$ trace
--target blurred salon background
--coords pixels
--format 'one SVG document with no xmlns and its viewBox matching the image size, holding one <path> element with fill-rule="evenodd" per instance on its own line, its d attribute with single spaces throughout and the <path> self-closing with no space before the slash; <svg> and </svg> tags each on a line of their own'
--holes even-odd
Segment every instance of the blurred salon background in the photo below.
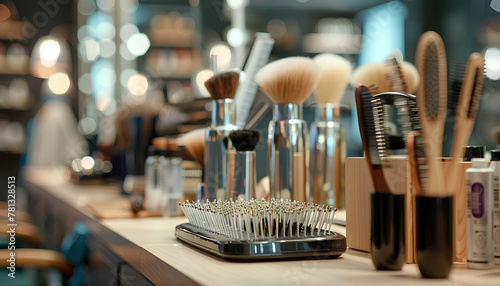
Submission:
<svg viewBox="0 0 500 286">
<path fill-rule="evenodd" d="M 153 138 L 166 136 L 174 138 L 189 131 L 206 126 L 210 121 L 210 96 L 202 83 L 213 74 L 209 65 L 211 55 L 217 55 L 218 69 L 243 68 L 256 32 L 268 32 L 275 41 L 270 60 L 296 55 L 311 56 L 326 52 L 340 54 L 351 62 L 354 67 L 367 62 L 380 61 L 392 54 L 413 63 L 416 44 L 421 33 L 433 29 L 442 35 L 446 46 L 449 65 L 465 61 L 471 52 L 478 51 L 485 54 L 487 75 L 478 122 L 471 139 L 472 144 L 486 145 L 488 150 L 496 147 L 500 139 L 500 29 L 500 1 L 446 0 L 441 1 L 323 0 L 209 0 L 17 0 L 0 2 L 0 182 L 7 182 L 7 176 L 21 176 L 20 169 L 24 166 L 56 166 L 68 169 L 70 179 L 80 183 L 114 183 L 122 185 L 126 178 L 144 175 L 144 163 Z M 353 112 L 353 90 L 348 86 L 342 98 L 341 121 L 346 130 L 347 156 L 362 156 L 361 145 Z M 255 119 L 251 125 L 265 132 L 271 116 L 268 99 L 259 91 L 250 112 Z M 266 139 L 259 144 L 257 180 L 266 175 Z M 305 119 L 313 121 L 312 99 L 305 102 Z M 200 178 L 199 167 L 194 164 L 186 175 Z M 6 188 L 0 188 L 0 201 L 6 197 Z M 446 138 L 445 155 L 449 150 L 450 138 Z M 450 99 L 450 107 L 457 103 Z"/>
</svg>

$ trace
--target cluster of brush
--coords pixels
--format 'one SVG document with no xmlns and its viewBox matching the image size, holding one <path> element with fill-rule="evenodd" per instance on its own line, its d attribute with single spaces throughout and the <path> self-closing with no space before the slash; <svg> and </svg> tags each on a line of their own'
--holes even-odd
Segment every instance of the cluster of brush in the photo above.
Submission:
<svg viewBox="0 0 500 286">
<path fill-rule="evenodd" d="M 189 202 L 179 203 L 186 216 L 192 225 L 223 235 L 230 239 L 251 241 L 256 240 L 266 240 L 270 238 L 296 238 L 325 235 L 330 233 L 330 229 L 336 210 L 332 207 L 301 203 L 296 201 L 272 199 L 268 201 L 251 199 L 250 201 L 219 201 L 203 203 L 196 202 Z"/>
<path fill-rule="evenodd" d="M 447 72 L 445 48 L 440 36 L 434 32 L 426 32 L 421 36 L 417 47 L 416 62 L 418 73 L 408 64 L 402 65 L 398 68 L 401 72 L 398 77 L 381 78 L 376 72 L 383 67 L 375 68 L 376 64 L 368 65 L 353 76 L 354 82 L 363 84 L 356 88 L 356 99 L 358 110 L 359 125 L 365 153 L 370 169 L 375 191 L 371 198 L 372 246 L 372 259 L 377 269 L 401 269 L 404 259 L 404 222 L 397 217 L 404 213 L 404 201 L 391 193 L 383 174 L 383 158 L 386 154 L 387 138 L 384 134 L 386 122 L 381 110 L 383 96 L 373 94 L 386 91 L 386 79 L 393 83 L 391 90 L 409 93 L 418 87 L 416 98 L 416 112 L 412 112 L 414 105 L 407 105 L 401 121 L 407 123 L 406 134 L 406 146 L 410 160 L 412 188 L 411 200 L 415 197 L 416 237 L 416 255 L 421 274 L 425 277 L 444 278 L 449 275 L 453 258 L 453 217 L 455 212 L 455 238 L 465 238 L 465 192 L 457 193 L 462 176 L 459 163 L 462 159 L 478 112 L 484 74 L 484 62 L 481 54 L 475 52 L 470 56 L 465 73 L 461 75 L 456 93 L 450 95 L 458 98 L 449 173 L 445 178 L 442 163 L 442 146 L 447 107 Z M 462 241 L 455 248 L 455 254 L 463 253 L 465 246 Z M 413 76 L 409 77 L 404 73 L 405 65 Z M 424 156 L 425 160 L 417 159 Z"/>
</svg>

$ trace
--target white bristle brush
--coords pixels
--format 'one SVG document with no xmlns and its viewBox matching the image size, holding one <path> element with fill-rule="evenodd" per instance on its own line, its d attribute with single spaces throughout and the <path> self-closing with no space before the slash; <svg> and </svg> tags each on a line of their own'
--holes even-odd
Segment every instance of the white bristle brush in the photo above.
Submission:
<svg viewBox="0 0 500 286">
<path fill-rule="evenodd" d="M 385 66 L 384 62 L 373 62 L 371 63 L 366 63 L 359 66 L 353 71 L 350 83 L 353 88 L 355 88 L 361 84 L 367 87 L 372 94 L 378 94 L 388 90 L 389 88 L 389 82 L 388 78 L 384 74 L 385 70 Z"/>
<path fill-rule="evenodd" d="M 327 104 L 329 103 L 336 104 L 340 101 L 347 84 L 350 75 L 352 71 L 352 66 L 350 62 L 341 56 L 333 54 L 324 53 L 318 55 L 313 58 L 314 62 L 320 67 L 320 78 L 315 93 L 317 102 L 321 104 Z"/>
<path fill-rule="evenodd" d="M 332 207 L 301 203 L 297 201 L 271 199 L 270 201 L 253 199 L 249 201 L 219 201 L 203 203 L 196 202 L 189 202 L 179 203 L 181 208 L 191 224 L 211 232 L 220 234 L 232 239 L 243 240 L 263 240 L 271 238 L 300 237 L 329 234 L 330 230 L 336 210 Z"/>
<path fill-rule="evenodd" d="M 308 193 L 308 176 L 307 172 L 308 146 L 307 140 L 308 134 L 307 122 L 302 119 L 302 104 L 312 91 L 316 88 L 319 78 L 319 67 L 312 59 L 301 57 L 289 57 L 267 64 L 256 75 L 256 81 L 264 92 L 275 104 L 273 114 L 268 130 L 268 151 L 271 193 L 271 197 L 298 200 L 303 202 L 307 200 Z"/>
<path fill-rule="evenodd" d="M 256 81 L 265 94 L 276 104 L 302 104 L 316 87 L 319 79 L 319 68 L 312 59 L 304 57 L 289 57 L 283 59 L 277 60 L 264 66 L 256 75 Z"/>
<path fill-rule="evenodd" d="M 414 65 L 405 61 L 397 61 L 399 71 L 395 71 L 393 65 L 389 65 L 384 62 L 376 62 L 364 64 L 356 68 L 353 73 L 351 79 L 351 86 L 354 88 L 361 84 L 365 85 L 373 95 L 386 92 L 401 92 L 411 94 L 415 92 L 420 80 L 418 72 Z M 404 81 L 405 85 L 403 89 L 399 88 L 394 85 L 394 77 L 399 77 L 398 81 Z"/>
</svg>

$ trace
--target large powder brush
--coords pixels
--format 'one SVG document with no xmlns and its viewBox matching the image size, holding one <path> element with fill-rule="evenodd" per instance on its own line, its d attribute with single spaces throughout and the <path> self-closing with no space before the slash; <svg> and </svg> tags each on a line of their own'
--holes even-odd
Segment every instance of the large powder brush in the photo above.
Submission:
<svg viewBox="0 0 500 286">
<path fill-rule="evenodd" d="M 303 57 L 289 57 L 272 62 L 263 67 L 256 75 L 256 80 L 263 92 L 276 104 L 302 104 L 316 87 L 318 83 L 320 73 L 319 68 L 312 59 Z"/>
<path fill-rule="evenodd" d="M 395 59 L 389 59 L 389 61 L 368 63 L 362 65 L 356 68 L 353 73 L 350 82 L 352 87 L 355 88 L 359 85 L 362 84 L 368 88 L 372 94 L 377 94 L 387 92 L 401 92 L 411 94 L 415 92 L 420 80 L 418 72 L 414 65 L 405 61 L 398 61 Z"/>
<path fill-rule="evenodd" d="M 348 82 L 349 77 L 352 71 L 352 66 L 350 62 L 344 58 L 338 55 L 324 53 L 326 54 L 319 54 L 313 58 L 314 62 L 320 67 L 320 78 L 315 93 L 317 102 L 321 104 L 326 104 L 328 103 L 337 104 L 340 100 Z"/>
</svg>

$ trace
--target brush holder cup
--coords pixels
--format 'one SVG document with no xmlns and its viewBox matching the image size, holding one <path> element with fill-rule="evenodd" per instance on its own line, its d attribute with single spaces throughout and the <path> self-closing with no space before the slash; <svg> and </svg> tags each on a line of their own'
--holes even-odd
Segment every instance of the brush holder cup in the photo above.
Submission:
<svg viewBox="0 0 500 286">
<path fill-rule="evenodd" d="M 309 202 L 313 202 L 322 205 L 326 205 L 333 206 L 339 209 L 344 208 L 344 187 L 345 139 L 344 128 L 339 124 L 340 107 L 332 104 L 322 104 L 317 107 L 315 121 L 311 125 L 309 141 L 310 153 L 309 169 L 310 179 L 310 193 Z"/>
<path fill-rule="evenodd" d="M 230 140 L 225 145 L 224 138 L 228 136 L 231 131 L 239 129 L 235 124 L 235 106 L 232 99 L 218 99 L 212 101 L 212 124 L 206 130 L 205 136 L 204 169 L 205 182 L 203 200 L 207 201 L 211 201 L 219 199 L 223 200 L 227 199 L 227 193 L 231 192 L 233 179 L 232 175 L 229 171 L 234 163 L 234 156 L 235 150 Z"/>
<path fill-rule="evenodd" d="M 392 193 L 373 193 L 370 195 L 371 201 L 371 244 L 372 262 L 377 270 L 400 270 L 405 262 L 405 195 L 395 195 Z"/>
<path fill-rule="evenodd" d="M 274 108 L 273 117 L 269 124 L 268 143 L 269 173 L 271 197 L 278 199 L 288 199 L 295 200 L 306 203 L 309 195 L 308 188 L 308 158 L 309 154 L 307 137 L 308 133 L 307 123 L 302 118 L 302 106 L 294 104 L 276 104 Z"/>
<path fill-rule="evenodd" d="M 451 269 L 453 257 L 453 197 L 430 197 L 416 196 L 416 255 L 419 268 L 423 277 L 428 278 L 447 278 Z"/>
</svg>

